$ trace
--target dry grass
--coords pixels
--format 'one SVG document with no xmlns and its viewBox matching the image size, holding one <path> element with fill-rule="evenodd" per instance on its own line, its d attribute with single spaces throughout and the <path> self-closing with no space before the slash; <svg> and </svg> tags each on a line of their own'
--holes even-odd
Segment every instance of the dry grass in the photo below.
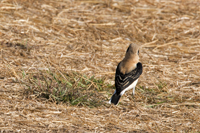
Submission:
<svg viewBox="0 0 200 133">
<path fill-rule="evenodd" d="M 199 0 L 188 1 L 184 0 L 106 0 L 97 1 L 81 0 L 69 1 L 63 0 L 45 0 L 41 1 L 29 0 L 2 0 L 0 3 L 0 46 L 1 51 L 0 66 L 0 130 L 7 132 L 84 132 L 196 132 L 200 132 L 200 51 L 200 4 Z M 104 76 L 105 86 L 109 83 L 113 84 L 115 70 L 117 63 L 124 57 L 127 46 L 132 42 L 142 45 L 140 59 L 144 67 L 144 72 L 141 77 L 137 86 L 135 99 L 129 91 L 121 100 L 119 106 L 103 104 L 99 107 L 91 108 L 87 106 L 72 106 L 64 102 L 58 104 L 52 100 L 38 98 L 35 93 L 27 93 L 27 87 L 20 83 L 25 82 L 30 86 L 33 86 L 32 90 L 36 89 L 31 82 L 27 82 L 31 74 L 37 75 L 39 71 L 45 71 L 50 70 L 55 73 L 63 75 L 75 72 L 88 77 L 95 76 L 95 79 L 102 79 Z M 99 93 L 93 83 L 93 88 L 98 100 L 104 102 L 109 99 L 114 90 L 107 88 Z"/>
</svg>

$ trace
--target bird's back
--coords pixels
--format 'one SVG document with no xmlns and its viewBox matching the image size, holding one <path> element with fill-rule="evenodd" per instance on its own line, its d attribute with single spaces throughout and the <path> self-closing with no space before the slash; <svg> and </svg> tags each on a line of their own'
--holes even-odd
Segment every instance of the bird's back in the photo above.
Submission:
<svg viewBox="0 0 200 133">
<path fill-rule="evenodd" d="M 120 62 L 118 65 L 116 71 L 115 77 L 115 81 L 116 93 L 118 94 L 125 89 L 135 81 L 139 78 L 142 73 L 143 69 L 142 65 L 139 61 L 137 64 L 137 67 L 133 70 L 130 72 L 125 74 L 121 73 L 119 68 L 120 64 Z"/>
</svg>

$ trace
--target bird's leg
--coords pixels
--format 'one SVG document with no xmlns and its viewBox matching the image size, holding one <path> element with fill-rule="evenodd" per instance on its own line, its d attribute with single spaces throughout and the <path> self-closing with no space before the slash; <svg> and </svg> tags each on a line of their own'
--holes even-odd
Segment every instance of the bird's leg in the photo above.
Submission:
<svg viewBox="0 0 200 133">
<path fill-rule="evenodd" d="M 135 86 L 133 89 L 133 96 L 134 98 L 135 90 Z"/>
<path fill-rule="evenodd" d="M 133 98 L 135 94 L 135 93 L 133 89 Z"/>
<path fill-rule="evenodd" d="M 134 96 L 135 92 L 135 86 L 133 89 L 133 93 L 134 105 L 139 111 L 141 114 L 142 111 L 141 110 L 137 108 Z"/>
<path fill-rule="evenodd" d="M 135 86 L 133 89 L 133 93 L 134 105 L 135 103 L 135 97 L 134 99 L 135 91 Z"/>
</svg>

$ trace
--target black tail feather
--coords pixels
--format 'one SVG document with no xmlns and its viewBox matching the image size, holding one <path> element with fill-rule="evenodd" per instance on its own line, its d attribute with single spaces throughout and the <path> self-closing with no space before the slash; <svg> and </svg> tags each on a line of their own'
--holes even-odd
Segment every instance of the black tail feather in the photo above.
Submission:
<svg viewBox="0 0 200 133">
<path fill-rule="evenodd" d="M 111 103 L 114 103 L 112 104 L 117 105 L 121 96 L 120 93 L 118 96 L 116 93 L 112 95 L 114 96 L 111 97 Z"/>
</svg>

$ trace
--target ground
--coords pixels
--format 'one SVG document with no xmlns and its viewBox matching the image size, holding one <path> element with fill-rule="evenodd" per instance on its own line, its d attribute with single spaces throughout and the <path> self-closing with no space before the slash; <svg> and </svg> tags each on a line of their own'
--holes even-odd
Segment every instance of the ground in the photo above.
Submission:
<svg viewBox="0 0 200 133">
<path fill-rule="evenodd" d="M 2 0 L 0 4 L 0 99 L 0 131 L 3 132 L 200 132 L 200 39 L 200 29 L 199 25 L 200 13 L 200 2 L 197 0 L 190 1 L 182 0 L 92 0 Z M 120 100 L 120 104 L 117 106 L 106 104 L 114 91 L 114 75 L 117 64 L 123 59 L 126 49 L 130 43 L 136 43 L 141 46 L 140 51 L 140 61 L 143 65 L 144 69 L 136 88 L 135 96 L 133 97 L 131 91 L 126 93 Z M 59 95 L 53 95 L 53 91 L 46 90 L 48 97 L 44 94 L 44 88 L 48 88 L 48 84 L 51 80 L 51 75 L 44 74 L 44 78 L 40 78 L 41 73 L 46 73 L 50 71 L 59 75 L 68 81 L 69 78 L 74 80 L 68 84 L 73 90 L 80 89 L 73 93 L 79 97 L 84 94 L 95 94 L 84 101 L 77 98 L 71 101 L 57 100 L 51 98 Z M 51 90 L 58 90 L 64 83 L 59 81 L 53 77 L 54 81 Z M 101 102 L 99 104 L 90 102 L 94 100 Z M 86 79 L 84 78 L 94 76 L 94 80 L 91 78 Z M 47 86 L 42 85 L 46 83 L 44 79 L 47 79 Z M 84 83 L 81 79 L 85 79 Z"/>
</svg>

